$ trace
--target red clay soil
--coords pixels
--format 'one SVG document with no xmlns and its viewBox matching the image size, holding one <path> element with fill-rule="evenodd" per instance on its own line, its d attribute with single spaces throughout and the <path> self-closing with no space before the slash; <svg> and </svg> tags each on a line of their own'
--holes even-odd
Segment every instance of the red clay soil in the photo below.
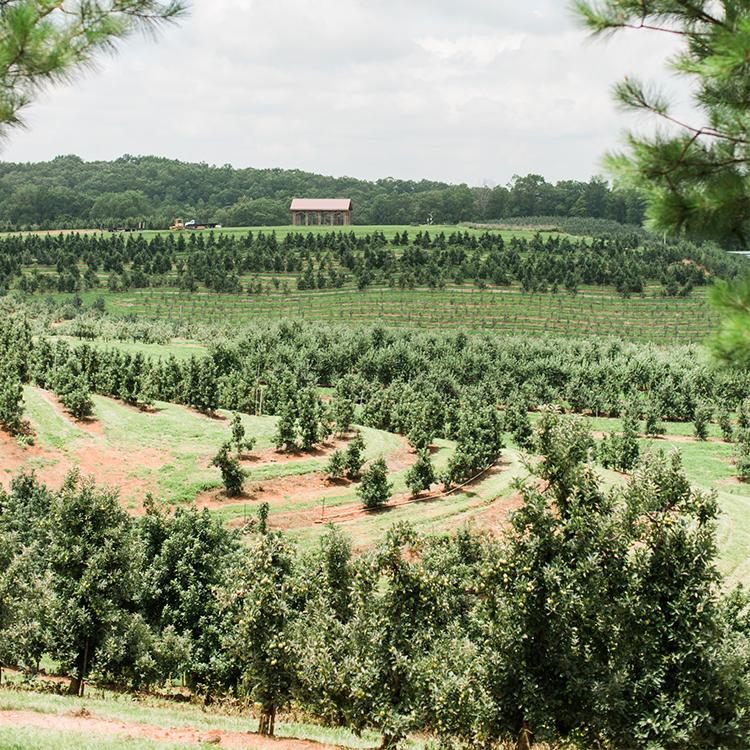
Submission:
<svg viewBox="0 0 750 750">
<path fill-rule="evenodd" d="M 303 475 L 295 475 L 257 482 L 250 481 L 242 498 L 230 500 L 219 490 L 211 490 L 201 493 L 196 499 L 197 508 L 218 509 L 231 504 L 242 504 L 246 501 L 263 501 L 271 505 L 288 504 L 290 498 L 302 503 L 312 500 L 323 500 L 328 497 L 334 498 L 352 484 L 348 483 L 334 484 L 329 482 L 321 472 L 313 472 Z M 339 440 L 308 453 L 286 454 L 268 451 L 257 454 L 257 463 L 288 463 L 327 456 L 335 449 L 345 445 L 347 441 Z M 320 506 L 302 508 L 298 511 L 274 515 L 272 525 L 276 528 L 286 529 L 306 527 L 318 521 L 321 516 Z M 402 437 L 400 450 L 387 457 L 388 471 L 395 472 L 411 467 L 416 459 L 406 439 Z M 353 513 L 353 519 L 363 514 L 360 502 L 335 508 L 331 513 Z M 395 499 L 388 507 L 403 504 L 403 500 Z M 242 519 L 237 519 L 231 525 L 242 525 Z"/>
<path fill-rule="evenodd" d="M 26 727 L 50 730 L 61 732 L 75 732 L 89 735 L 108 736 L 120 736 L 124 739 L 144 739 L 152 741 L 200 745 L 205 743 L 238 750 L 250 749 L 255 750 L 332 750 L 335 746 L 305 740 L 282 738 L 266 738 L 255 734 L 220 730 L 203 731 L 187 727 L 175 728 L 165 728 L 149 724 L 131 723 L 99 718 L 82 713 L 73 713 L 60 715 L 39 713 L 30 711 L 0 711 L 0 727 Z"/>
<path fill-rule="evenodd" d="M 319 507 L 305 509 L 300 511 L 274 515 L 274 526 L 283 529 L 306 527 L 314 523 L 347 523 L 390 511 L 403 506 L 414 504 L 428 504 L 440 502 L 453 493 L 446 493 L 441 486 L 434 486 L 430 492 L 423 493 L 416 497 L 406 493 L 393 498 L 382 508 L 375 512 L 364 509 L 361 502 L 351 503 L 326 510 Z M 489 501 L 480 498 L 470 503 L 468 508 L 478 508 L 486 505 L 487 510 L 481 512 L 474 517 L 481 520 L 483 526 L 490 527 L 492 517 L 502 524 L 509 512 L 520 504 L 520 495 L 517 502 L 509 498 L 499 498 Z M 456 491 L 460 492 L 501 470 L 501 466 L 495 466 L 490 471 Z"/>
<path fill-rule="evenodd" d="M 123 500 L 140 500 L 148 491 L 153 489 L 146 480 L 136 479 L 131 475 L 146 468 L 156 470 L 168 462 L 168 457 L 157 449 L 149 448 L 125 452 L 109 447 L 102 437 L 102 425 L 95 421 L 78 422 L 66 413 L 55 396 L 47 391 L 39 391 L 66 422 L 84 431 L 91 437 L 67 446 L 65 450 L 43 448 L 38 445 L 20 447 L 15 439 L 0 430 L 0 484 L 6 483 L 33 460 L 39 465 L 35 472 L 41 481 L 53 488 L 60 488 L 67 474 L 74 468 L 79 468 L 83 476 L 93 475 L 98 483 L 118 489 Z"/>
<path fill-rule="evenodd" d="M 506 526 L 509 514 L 521 507 L 523 500 L 521 492 L 516 492 L 507 497 L 496 499 L 472 517 L 473 522 L 480 528 L 490 532 L 494 534 Z"/>
</svg>

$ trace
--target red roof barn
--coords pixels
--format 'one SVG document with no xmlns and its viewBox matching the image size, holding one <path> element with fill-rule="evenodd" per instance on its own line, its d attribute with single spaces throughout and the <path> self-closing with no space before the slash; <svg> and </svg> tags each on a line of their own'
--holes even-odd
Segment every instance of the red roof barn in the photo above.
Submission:
<svg viewBox="0 0 750 750">
<path fill-rule="evenodd" d="M 292 215 L 292 224 L 296 226 L 309 225 L 343 225 L 347 226 L 351 224 L 351 214 L 353 205 L 351 199 L 308 199 L 294 198 L 290 207 Z"/>
</svg>

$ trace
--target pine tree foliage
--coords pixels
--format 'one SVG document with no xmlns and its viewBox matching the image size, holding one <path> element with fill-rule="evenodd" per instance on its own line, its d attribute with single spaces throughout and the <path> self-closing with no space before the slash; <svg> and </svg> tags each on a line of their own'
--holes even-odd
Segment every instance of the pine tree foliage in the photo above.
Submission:
<svg viewBox="0 0 750 750">
<path fill-rule="evenodd" d="M 94 62 L 98 53 L 113 51 L 118 41 L 140 30 L 149 30 L 164 22 L 174 20 L 185 10 L 185 4 L 179 0 L 63 0 L 56 2 L 45 0 L 5 0 L 0 5 L 0 109 L 0 134 L 7 133 L 8 128 L 21 124 L 21 111 L 36 98 L 45 85 L 65 80 Z"/>
<path fill-rule="evenodd" d="M 626 182 L 647 195 L 647 215 L 654 228 L 671 232 L 684 232 L 746 247 L 750 237 L 750 6 L 743 0 L 578 0 L 573 4 L 585 25 L 596 35 L 608 35 L 627 29 L 637 29 L 644 33 L 662 33 L 682 42 L 679 51 L 669 62 L 672 72 L 688 80 L 697 115 L 683 118 L 675 113 L 668 95 L 634 78 L 627 78 L 615 88 L 618 101 L 625 109 L 652 115 L 662 127 L 651 137 L 629 134 L 627 152 L 609 156 L 609 167 Z"/>
<path fill-rule="evenodd" d="M 750 273 L 731 282 L 720 279 L 716 280 L 709 293 L 712 304 L 721 316 L 721 328 L 711 339 L 709 343 L 713 353 L 717 360 L 739 370 L 750 371 Z"/>
</svg>

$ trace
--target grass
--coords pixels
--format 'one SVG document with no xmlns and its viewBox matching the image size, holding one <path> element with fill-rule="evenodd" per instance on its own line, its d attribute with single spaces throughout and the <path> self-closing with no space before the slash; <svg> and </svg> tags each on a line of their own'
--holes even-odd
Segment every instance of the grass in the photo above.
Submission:
<svg viewBox="0 0 750 750">
<path fill-rule="evenodd" d="M 4 750 L 118 750 L 122 749 L 127 750 L 193 750 L 198 747 L 212 747 L 208 744 L 202 745 L 136 739 L 120 733 L 110 736 L 79 732 L 28 727 L 0 727 L 0 747 Z"/>
<path fill-rule="evenodd" d="M 141 354 L 150 358 L 167 358 L 171 356 L 178 360 L 186 360 L 193 356 L 203 356 L 206 352 L 206 347 L 199 343 L 182 339 L 175 339 L 165 344 L 157 344 L 116 340 L 90 339 L 83 340 L 70 336 L 51 336 L 51 341 L 60 340 L 65 341 L 74 346 L 80 346 L 84 343 L 99 350 L 104 349 L 116 348 L 132 355 Z"/>
<path fill-rule="evenodd" d="M 94 396 L 96 425 L 79 425 L 68 418 L 41 389 L 26 387 L 24 394 L 27 414 L 36 433 L 36 444 L 22 465 L 36 469 L 45 482 L 50 473 L 64 474 L 59 468 L 82 465 L 101 481 L 119 486 L 124 504 L 137 511 L 147 491 L 173 504 L 191 502 L 199 493 L 220 487 L 219 471 L 209 465 L 213 455 L 229 435 L 229 412 L 222 412 L 212 419 L 185 407 L 158 401 L 153 412 L 143 412 L 106 397 Z M 503 466 L 480 481 L 446 497 L 400 504 L 371 515 L 351 512 L 359 503 L 355 484 L 327 486 L 320 477 L 329 456 L 300 454 L 291 460 L 276 460 L 272 447 L 277 418 L 242 415 L 247 434 L 256 439 L 255 455 L 263 454 L 263 460 L 247 461 L 249 497 L 212 504 L 212 512 L 226 523 L 237 522 L 253 514 L 264 493 L 254 491 L 259 483 L 289 478 L 288 494 L 283 495 L 285 484 L 272 484 L 270 524 L 287 529 L 290 536 L 306 547 L 315 543 L 323 532 L 326 518 L 340 524 L 350 535 L 356 548 L 372 546 L 393 523 L 407 519 L 422 533 L 450 529 L 473 519 L 482 522 L 491 503 L 502 509 L 504 499 L 513 493 L 513 480 L 526 474 L 518 451 L 505 450 Z M 718 530 L 721 569 L 730 582 L 750 583 L 750 486 L 736 481 L 732 464 L 733 446 L 718 440 L 718 426 L 710 425 L 710 442 L 685 441 L 694 431 L 690 423 L 665 423 L 666 434 L 660 439 L 641 439 L 642 450 L 680 450 L 686 472 L 694 486 L 716 492 L 721 512 Z M 368 462 L 381 455 L 387 458 L 404 452 L 404 438 L 379 430 L 362 428 Z M 449 441 L 440 440 L 432 455 L 437 471 L 444 468 L 455 446 Z M 407 496 L 404 467 L 390 474 L 394 497 L 403 500 Z M 620 419 L 589 418 L 591 429 L 602 432 L 621 429 Z M 99 455 L 101 461 L 92 463 L 92 455 Z"/>
<path fill-rule="evenodd" d="M 50 394 L 38 388 L 27 386 L 24 390 L 25 411 L 36 436 L 34 450 L 30 450 L 24 467 L 37 469 L 43 479 L 76 466 L 82 466 L 100 481 L 118 486 L 123 500 L 131 510 L 139 507 L 146 492 L 173 504 L 189 503 L 202 491 L 219 487 L 221 483 L 219 471 L 210 465 L 210 461 L 230 435 L 229 412 L 222 410 L 213 419 L 186 407 L 157 401 L 152 411 L 142 411 L 110 398 L 94 395 L 94 421 L 86 426 L 76 423 L 56 406 Z M 309 474 L 323 470 L 328 457 L 301 454 L 291 461 L 246 462 L 251 482 Z M 247 437 L 255 440 L 254 453 L 272 451 L 277 422 L 277 417 L 242 415 Z M 401 450 L 403 443 L 399 437 L 381 430 L 362 428 L 366 446 L 365 459 L 371 460 L 381 455 L 388 456 Z"/>
<path fill-rule="evenodd" d="M 257 731 L 257 719 L 249 713 L 223 713 L 220 707 L 205 711 L 201 705 L 179 704 L 161 699 L 120 694 L 91 688 L 88 696 L 82 699 L 72 697 L 6 689 L 0 691 L 0 711 L 31 711 L 44 714 L 65 715 L 85 709 L 92 717 L 132 724 L 140 723 L 165 728 L 192 728 L 202 732 L 217 730 L 246 733 Z M 304 739 L 361 750 L 379 745 L 379 735 L 366 731 L 360 738 L 347 730 L 300 722 L 291 717 L 282 717 L 277 724 L 277 736 Z M 160 747 L 195 747 L 195 745 L 167 745 L 160 743 L 125 745 L 142 750 Z M 32 744 L 38 739 L 36 731 L 30 731 L 29 744 L 19 744 L 18 748 L 59 747 L 55 745 Z M 84 744 L 82 748 L 110 747 L 110 745 Z M 75 744 L 60 744 L 59 748 L 78 748 Z M 0 731 L 0 748 L 7 747 L 2 743 L 3 735 Z M 70 734 L 66 733 L 60 740 L 65 741 Z M 112 744 L 113 749 L 123 745 Z M 57 740 L 54 734 L 50 739 Z"/>
<path fill-rule="evenodd" d="M 206 290 L 191 293 L 169 288 L 133 290 L 115 293 L 104 290 L 89 291 L 80 295 L 86 304 L 99 296 L 103 297 L 108 311 L 116 316 L 130 315 L 180 322 L 225 323 L 243 324 L 286 317 L 314 321 L 361 324 L 383 323 L 391 326 L 439 329 L 459 328 L 472 332 L 551 334 L 562 336 L 618 336 L 631 341 L 666 343 L 683 343 L 700 341 L 715 330 L 716 320 L 703 289 L 696 289 L 691 297 L 677 300 L 663 297 L 657 287 L 647 288 L 645 295 L 624 299 L 614 289 L 597 287 L 581 288 L 576 296 L 565 293 L 525 293 L 518 286 L 480 290 L 471 285 L 449 286 L 443 290 L 372 288 L 360 292 L 352 287 L 335 290 L 296 291 L 296 279 L 289 278 L 292 293 L 273 292 L 257 295 L 216 293 Z M 185 343 L 175 343 L 163 352 L 189 356 Z M 62 300 L 67 295 L 54 295 Z"/>
</svg>

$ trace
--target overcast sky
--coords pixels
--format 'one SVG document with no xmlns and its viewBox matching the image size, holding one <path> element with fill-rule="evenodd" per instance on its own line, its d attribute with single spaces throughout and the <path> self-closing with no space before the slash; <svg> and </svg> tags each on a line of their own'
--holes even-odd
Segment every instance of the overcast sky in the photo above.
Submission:
<svg viewBox="0 0 750 750">
<path fill-rule="evenodd" d="M 28 131 L 15 131 L 0 153 L 6 161 L 37 161 L 72 152 L 86 159 L 111 159 L 125 153 L 161 155 L 191 161 L 244 166 L 296 168 L 337 176 L 423 178 L 478 184 L 506 184 L 513 174 L 539 173 L 550 179 L 585 179 L 601 171 L 601 155 L 620 144 L 623 129 L 634 121 L 616 110 L 610 86 L 628 72 L 651 78 L 660 77 L 668 50 L 664 36 L 632 33 L 608 42 L 591 41 L 577 25 L 563 0 L 196 0 L 191 13 L 179 26 L 167 28 L 156 41 L 136 37 L 73 84 L 52 89 L 27 111 Z"/>
</svg>

